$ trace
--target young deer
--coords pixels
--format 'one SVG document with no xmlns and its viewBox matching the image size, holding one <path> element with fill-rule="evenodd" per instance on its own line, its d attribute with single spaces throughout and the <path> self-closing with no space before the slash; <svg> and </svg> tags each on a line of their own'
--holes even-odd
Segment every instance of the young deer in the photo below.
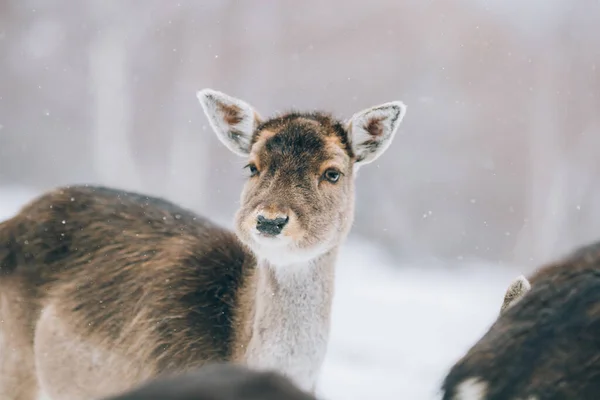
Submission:
<svg viewBox="0 0 600 400">
<path fill-rule="evenodd" d="M 582 248 L 566 257 L 537 271 L 529 280 L 521 277 L 511 284 L 518 296 L 504 301 L 508 306 L 503 308 L 498 318 L 488 331 L 450 370 L 443 383 L 443 400 L 520 400 L 597 399 L 600 392 L 600 242 Z"/>
<path fill-rule="evenodd" d="M 264 120 L 247 103 L 208 88 L 197 95 L 219 139 L 233 152 L 248 159 L 249 178 L 244 187 L 235 221 L 235 235 L 184 209 L 158 198 L 100 187 L 74 186 L 55 189 L 27 205 L 13 218 L 0 225 L 0 399 L 31 400 L 38 391 L 55 400 L 83 400 L 109 396 L 156 376 L 190 370 L 212 361 L 241 363 L 260 370 L 275 370 L 288 377 L 302 389 L 313 393 L 327 347 L 334 282 L 334 266 L 338 250 L 353 222 L 355 169 L 378 158 L 389 146 L 407 109 L 401 102 L 386 103 L 355 114 L 346 124 L 322 113 L 290 113 Z"/>
<path fill-rule="evenodd" d="M 219 364 L 205 366 L 196 371 L 167 378 L 153 380 L 131 390 L 127 392 L 104 400 L 316 400 L 315 397 L 299 389 L 287 378 L 275 372 L 263 372 L 232 364 Z"/>
</svg>

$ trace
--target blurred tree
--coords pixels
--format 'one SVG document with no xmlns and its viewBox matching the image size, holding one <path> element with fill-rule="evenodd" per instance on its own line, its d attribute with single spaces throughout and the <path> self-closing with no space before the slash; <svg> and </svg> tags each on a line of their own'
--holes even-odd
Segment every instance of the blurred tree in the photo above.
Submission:
<svg viewBox="0 0 600 400">
<path fill-rule="evenodd" d="M 218 0 L 165 2 L 160 0 L 134 0 L 123 3 L 26 0 L 0 1 L 0 184 L 24 184 L 40 189 L 73 182 L 96 182 L 160 194 L 229 225 L 244 181 L 243 161 L 226 150 L 211 131 L 195 97 L 196 90 L 209 86 L 247 100 L 266 116 L 289 109 L 325 109 L 344 119 L 360 109 L 397 98 L 408 103 L 408 115 L 387 155 L 359 173 L 356 221 L 353 233 L 382 244 L 400 258 L 431 256 L 446 260 L 473 258 L 533 263 L 600 235 L 600 211 L 594 205 L 600 194 L 595 179 L 600 172 L 600 161 L 593 151 L 600 145 L 599 120 L 600 4 L 592 1 L 574 2 L 552 0 L 488 2 L 482 1 L 435 0 L 430 2 L 375 0 L 366 9 L 338 1 L 273 2 L 263 5 Z"/>
</svg>

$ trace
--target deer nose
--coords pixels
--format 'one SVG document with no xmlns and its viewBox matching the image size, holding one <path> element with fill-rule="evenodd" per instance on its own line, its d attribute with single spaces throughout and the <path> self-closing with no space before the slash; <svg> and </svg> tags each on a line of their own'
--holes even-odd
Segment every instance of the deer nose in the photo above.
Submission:
<svg viewBox="0 0 600 400">
<path fill-rule="evenodd" d="M 264 215 L 260 214 L 257 217 L 257 223 L 256 227 L 259 232 L 265 234 L 273 236 L 279 235 L 289 220 L 289 216 L 279 216 L 273 219 L 264 217 Z"/>
</svg>

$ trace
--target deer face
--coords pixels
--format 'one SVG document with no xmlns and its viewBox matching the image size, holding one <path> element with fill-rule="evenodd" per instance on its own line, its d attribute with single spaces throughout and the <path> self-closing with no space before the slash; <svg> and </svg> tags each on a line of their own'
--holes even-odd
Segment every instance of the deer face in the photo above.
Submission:
<svg viewBox="0 0 600 400">
<path fill-rule="evenodd" d="M 354 195 L 354 175 L 359 166 L 373 161 L 388 148 L 405 113 L 406 107 L 400 102 L 387 103 L 358 113 L 344 124 L 322 113 L 290 113 L 263 121 L 248 103 L 206 88 L 197 94 L 211 125 L 219 138 L 231 151 L 246 158 L 248 178 L 241 195 L 241 206 L 236 215 L 236 232 L 242 242 L 251 248 L 257 256 L 277 266 L 307 261 L 327 252 L 345 238 L 353 221 Z"/>
</svg>

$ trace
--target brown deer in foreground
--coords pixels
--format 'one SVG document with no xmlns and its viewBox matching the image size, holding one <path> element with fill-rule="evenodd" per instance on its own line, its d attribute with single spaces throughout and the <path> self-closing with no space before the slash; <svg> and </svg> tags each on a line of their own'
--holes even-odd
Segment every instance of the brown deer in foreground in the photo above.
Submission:
<svg viewBox="0 0 600 400">
<path fill-rule="evenodd" d="M 246 158 L 249 175 L 241 196 L 241 205 L 235 217 L 235 234 L 165 200 L 108 188 L 85 186 L 62 187 L 45 194 L 24 207 L 18 214 L 0 225 L 0 399 L 32 400 L 39 392 L 54 400 L 83 400 L 109 396 L 132 387 L 151 378 L 195 369 L 209 362 L 232 362 L 263 370 L 275 370 L 290 378 L 301 389 L 313 393 L 327 348 L 334 283 L 334 267 L 338 249 L 351 227 L 354 213 L 354 176 L 357 168 L 378 158 L 389 146 L 407 109 L 401 102 L 390 102 L 357 113 L 345 124 L 324 113 L 290 113 L 264 120 L 247 103 L 208 88 L 197 95 L 218 138 L 232 151 Z"/>
<path fill-rule="evenodd" d="M 316 400 L 315 397 L 297 388 L 290 380 L 275 372 L 256 371 L 242 366 L 231 364 L 216 364 L 205 366 L 196 371 L 167 378 L 153 380 L 131 390 L 127 392 L 104 400 Z"/>
<path fill-rule="evenodd" d="M 582 248 L 566 257 L 539 270 L 528 279 L 520 277 L 512 283 L 507 291 L 499 317 L 486 334 L 451 368 L 442 386 L 444 400 L 522 400 L 597 399 L 600 394 L 600 242 Z"/>
</svg>

